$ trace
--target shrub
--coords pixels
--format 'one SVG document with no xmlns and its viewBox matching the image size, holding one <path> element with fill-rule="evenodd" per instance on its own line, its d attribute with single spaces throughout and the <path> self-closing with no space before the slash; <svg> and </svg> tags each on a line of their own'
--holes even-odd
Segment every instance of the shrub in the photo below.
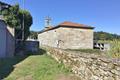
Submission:
<svg viewBox="0 0 120 80">
<path fill-rule="evenodd" d="M 109 55 L 116 58 L 120 58 L 120 40 L 115 40 L 111 41 L 111 48 L 108 52 Z"/>
</svg>

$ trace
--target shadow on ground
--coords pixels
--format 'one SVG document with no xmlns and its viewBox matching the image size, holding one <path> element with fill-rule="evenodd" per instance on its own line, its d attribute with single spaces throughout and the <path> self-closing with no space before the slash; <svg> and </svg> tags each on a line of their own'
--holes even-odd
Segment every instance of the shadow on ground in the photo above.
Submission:
<svg viewBox="0 0 120 80">
<path fill-rule="evenodd" d="M 6 58 L 0 59 L 0 80 L 5 78 L 13 71 L 15 67 L 14 66 L 24 60 L 31 55 L 44 55 L 42 54 L 46 53 L 46 51 L 42 49 L 39 49 L 39 51 L 34 53 L 30 52 L 30 53 L 23 56 L 15 56 L 11 58 Z"/>
<path fill-rule="evenodd" d="M 28 51 L 25 52 L 25 55 L 29 56 L 36 55 L 42 55 L 47 53 L 46 50 L 42 49 L 39 49 L 38 52 L 34 52 Z"/>
</svg>

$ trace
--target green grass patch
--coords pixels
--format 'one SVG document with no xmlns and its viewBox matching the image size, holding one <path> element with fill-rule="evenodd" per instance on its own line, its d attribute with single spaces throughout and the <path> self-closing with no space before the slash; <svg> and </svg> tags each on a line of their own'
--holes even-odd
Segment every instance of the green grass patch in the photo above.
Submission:
<svg viewBox="0 0 120 80">
<path fill-rule="evenodd" d="M 120 40 L 119 39 L 116 39 L 112 40 L 103 40 L 105 41 L 101 40 L 97 42 L 104 43 L 109 43 L 110 45 L 110 50 L 105 52 L 106 56 L 110 57 L 111 58 L 120 58 Z"/>
<path fill-rule="evenodd" d="M 66 67 L 62 64 L 57 63 L 55 60 L 46 54 L 42 54 L 44 55 L 32 55 L 28 57 L 18 57 L 3 59 L 0 60 L 0 77 L 5 80 L 18 80 L 16 79 L 21 80 L 55 80 L 55 79 L 57 75 L 62 74 L 68 75 L 70 73 L 69 69 L 65 68 Z"/>
<path fill-rule="evenodd" d="M 108 56 L 115 58 L 120 58 L 120 40 L 114 40 L 110 42 L 111 44 L 111 49 L 107 52 Z"/>
<path fill-rule="evenodd" d="M 103 52 L 97 49 L 67 49 L 67 51 L 73 51 L 86 53 L 95 54 L 101 54 Z"/>
</svg>

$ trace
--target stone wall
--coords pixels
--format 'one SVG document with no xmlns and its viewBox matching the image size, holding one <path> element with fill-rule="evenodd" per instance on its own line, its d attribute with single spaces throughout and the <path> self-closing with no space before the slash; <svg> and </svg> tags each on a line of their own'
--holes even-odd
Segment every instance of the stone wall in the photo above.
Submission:
<svg viewBox="0 0 120 80">
<path fill-rule="evenodd" d="M 36 41 L 29 40 L 25 41 L 25 48 L 27 51 L 36 52 L 39 50 L 39 42 L 37 41 Z"/>
<path fill-rule="evenodd" d="M 38 39 L 40 43 L 40 45 L 47 45 L 52 47 L 56 47 L 64 49 L 74 49 L 87 48 L 85 49 L 89 48 L 92 49 L 93 47 L 93 30 L 91 29 L 87 29 L 75 28 L 71 28 L 62 27 L 55 29 L 51 30 L 41 33 L 38 35 Z"/>
<path fill-rule="evenodd" d="M 77 54 L 70 52 L 65 51 L 60 49 L 47 47 L 43 47 L 48 51 L 48 54 L 52 56 L 54 58 L 59 62 L 61 63 L 61 62 L 65 64 L 66 66 L 70 67 L 73 72 L 74 73 L 80 77 L 81 79 L 82 80 L 120 80 L 120 62 L 118 60 L 104 57 L 102 57 L 98 55 L 92 54 L 87 55 L 84 53 L 85 54 L 81 53 L 83 54 Z"/>
</svg>

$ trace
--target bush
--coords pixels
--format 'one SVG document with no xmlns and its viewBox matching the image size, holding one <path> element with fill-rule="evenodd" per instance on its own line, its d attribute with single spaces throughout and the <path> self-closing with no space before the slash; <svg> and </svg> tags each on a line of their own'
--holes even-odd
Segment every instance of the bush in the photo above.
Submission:
<svg viewBox="0 0 120 80">
<path fill-rule="evenodd" d="M 111 41 L 111 48 L 109 52 L 108 50 L 108 54 L 113 57 L 118 58 L 120 58 L 120 40 L 115 40 Z"/>
</svg>

